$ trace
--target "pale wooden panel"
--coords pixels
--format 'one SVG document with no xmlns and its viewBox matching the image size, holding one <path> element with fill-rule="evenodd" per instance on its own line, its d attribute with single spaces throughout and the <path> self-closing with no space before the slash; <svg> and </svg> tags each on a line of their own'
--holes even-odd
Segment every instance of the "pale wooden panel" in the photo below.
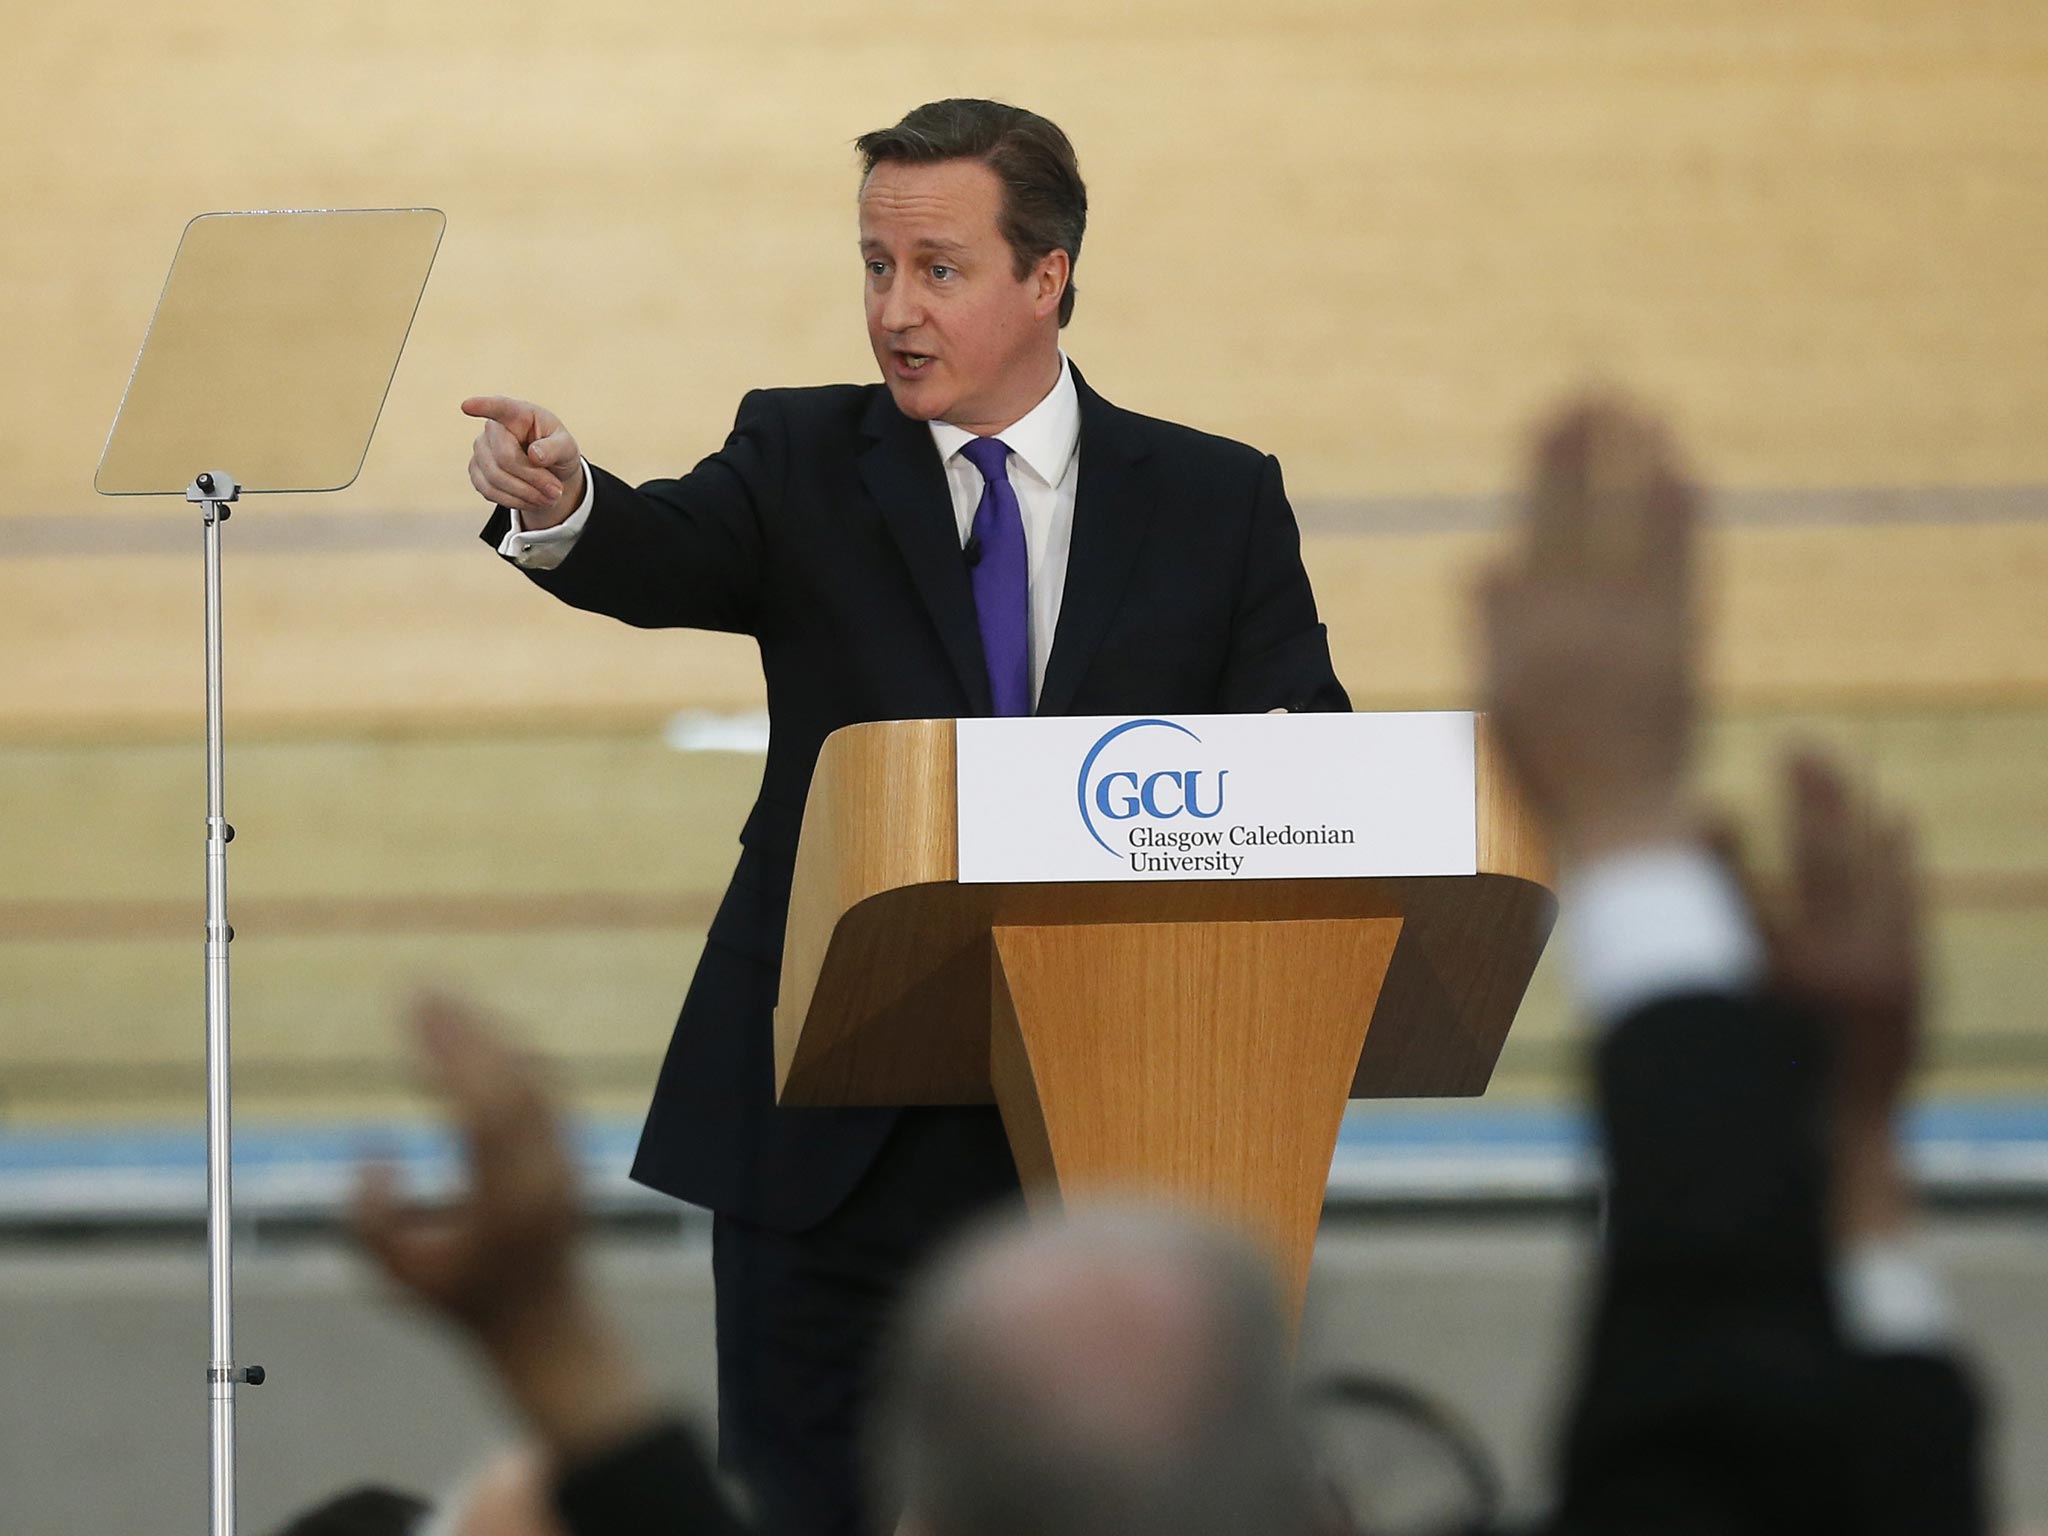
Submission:
<svg viewBox="0 0 2048 1536">
<path fill-rule="evenodd" d="M 2037 710 L 2011 709 L 1841 716 L 1816 713 L 1776 713 L 1717 721 L 1706 735 L 1704 768 L 1709 794 L 1767 840 L 1774 840 L 1787 758 L 1799 745 L 1815 745 L 1840 755 L 1890 803 L 1910 810 L 1917 822 L 1920 858 L 1938 881 L 1962 882 L 1953 894 L 1966 901 L 2048 905 L 2048 716 Z"/>
<path fill-rule="evenodd" d="M 256 1119 L 384 1113 L 416 1103 L 410 1057 L 397 1027 L 413 990 L 427 981 L 461 990 L 501 1017 L 520 1038 L 556 1058 L 579 1106 L 630 1114 L 643 1108 L 700 943 L 698 930 L 573 930 L 515 934 L 268 937 L 258 924 L 236 946 L 237 1109 Z M 8 1025 L 0 1035 L 0 1112 L 11 1121 L 186 1117 L 202 1111 L 201 978 L 197 938 L 0 945 Z M 1921 1090 L 1941 1094 L 2048 1092 L 2048 916 L 2035 909 L 1943 915 L 1936 927 L 1933 1032 Z M 1577 1090 L 1585 1029 L 1569 1005 L 1556 946 L 1540 964 L 1488 1091 L 1488 1100 L 1556 1100 Z"/>
<path fill-rule="evenodd" d="M 536 590 L 479 544 L 473 548 L 230 558 L 223 594 L 228 725 L 236 736 L 490 722 L 528 730 L 625 720 L 648 726 L 676 709 L 758 710 L 766 704 L 756 648 L 751 639 L 678 631 L 649 634 L 566 607 Z M 0 730 L 17 736 L 146 734 L 204 728 L 198 559 L 151 557 L 0 559 L 0 633 L 19 634 L 38 662 L 0 676 Z"/>
<path fill-rule="evenodd" d="M 856 310 L 849 139 L 923 98 L 967 91 L 1009 95 L 1048 112 L 1074 133 L 1096 199 L 1072 348 L 1116 398 L 1255 440 L 1283 454 L 1306 493 L 1469 488 L 1497 484 L 1532 405 L 1589 372 L 1634 381 L 1673 405 L 1714 473 L 1744 485 L 2048 481 L 2047 308 L 2037 268 L 2048 226 L 2048 13 L 2034 0 L 1311 0 L 983 6 L 966 28 L 956 6 L 783 0 L 744 6 L 342 3 L 324 7 L 89 0 L 13 13 L 0 137 L 21 149 L 0 170 L 0 323 L 10 340 L 6 419 L 21 444 L 9 512 L 53 516 L 88 504 L 87 481 L 180 225 L 202 208 L 430 203 L 449 210 L 449 237 L 356 500 L 382 508 L 463 506 L 461 395 L 485 387 L 546 396 L 619 468 L 652 474 L 711 446 L 745 385 L 869 376 Z"/>
<path fill-rule="evenodd" d="M 701 949 L 702 931 L 561 930 L 541 933 L 273 937 L 257 926 L 240 925 L 235 946 L 233 1027 L 237 1112 L 253 1119 L 382 1113 L 416 1103 L 420 1093 L 402 1020 L 420 988 L 431 985 L 476 1000 L 526 1045 L 559 1059 L 579 1105 L 626 1113 L 644 1108 L 685 987 Z M 0 943 L 8 1024 L 0 1043 L 0 1114 L 9 1120 L 185 1117 L 204 1113 L 202 973 L 197 942 Z"/>
<path fill-rule="evenodd" d="M 2039 904 L 2012 910 L 1938 912 L 1929 935 L 1931 984 L 1926 1043 L 1915 1091 L 1924 1096 L 2048 1094 L 2048 911 Z M 1551 1100 L 1578 1091 L 1583 1079 L 1587 1027 L 1572 1002 L 1563 947 L 1554 942 L 1538 966 L 1487 1091 L 1487 1100 Z"/>
<path fill-rule="evenodd" d="M 736 854 L 734 838 L 760 772 L 756 755 L 675 752 L 642 735 L 246 742 L 230 761 L 237 978 L 237 1049 L 254 1068 L 239 1101 L 251 1115 L 347 1113 L 410 1102 L 393 1022 L 410 987 L 433 978 L 476 992 L 570 1068 L 579 1101 L 632 1111 L 643 1101 L 706 919 Z M 0 1115 L 196 1114 L 200 1037 L 198 745 L 195 743 L 0 748 L 0 803 L 10 807 L 10 835 L 0 841 Z M 1781 751 L 1793 738 L 1831 743 L 1917 813 L 1933 885 L 1937 995 L 1929 1087 L 1943 1091 L 2042 1091 L 2048 1076 L 2048 714 L 2036 709 L 1881 714 L 1771 713 L 1716 721 L 1703 742 L 1708 785 L 1769 848 Z M 1576 1079 L 1577 1034 L 1553 952 L 1538 969 L 1488 1094 L 1554 1098 Z"/>
<path fill-rule="evenodd" d="M 237 742 L 228 767 L 229 812 L 239 832 L 230 852 L 233 898 L 271 906 L 290 901 L 360 904 L 384 897 L 412 902 L 526 897 L 547 905 L 554 921 L 574 920 L 578 901 L 702 895 L 720 890 L 737 857 L 737 834 L 760 780 L 758 754 L 671 751 L 651 732 L 632 736 L 486 736 L 473 738 Z M 202 871 L 204 760 L 198 739 L 182 743 L 8 748 L 0 752 L 0 802 L 16 808 L 10 835 L 0 842 L 0 913 L 35 905 L 81 911 L 99 903 L 148 916 L 156 904 L 190 898 Z M 99 931 L 123 927 L 119 911 Z"/>
<path fill-rule="evenodd" d="M 650 726 L 676 709 L 757 710 L 765 701 L 752 641 L 692 632 L 646 633 L 566 608 L 532 588 L 483 549 L 261 555 L 230 563 L 226 606 L 229 720 L 237 733 L 331 733 L 337 730 Z M 1867 708 L 1897 701 L 2041 699 L 2048 687 L 2048 521 L 1719 530 L 1711 540 L 1712 686 L 1735 709 L 1791 703 Z M 201 699 L 197 557 L 51 558 L 0 560 L 0 629 L 36 660 L 0 674 L 0 738 L 149 734 L 198 729 Z M 1451 706 L 1470 700 L 1473 682 L 1467 638 L 1469 582 L 1501 545 L 1497 533 L 1450 532 L 1311 537 L 1305 549 L 1340 675 L 1360 708 Z"/>
<path fill-rule="evenodd" d="M 996 927 L 995 1080 L 996 1094 L 1028 1193 L 1035 1200 L 1141 1194 L 1201 1210 L 1259 1238 L 1279 1269 L 1290 1316 L 1298 1321 L 1351 1072 L 1358 1062 L 1373 1004 L 1403 930 L 1399 919 L 1351 921 L 1152 923 Z"/>
<path fill-rule="evenodd" d="M 1709 684 L 1729 709 L 1793 703 L 1858 707 L 1905 701 L 2039 698 L 2048 682 L 2048 522 L 1720 529 L 1708 541 Z M 1307 555 L 1321 608 L 1330 624 L 1336 668 L 1360 707 L 1443 704 L 1470 699 L 1475 683 L 1469 639 L 1471 582 L 1503 546 L 1499 534 L 1471 532 L 1402 534 L 1309 540 Z"/>
<path fill-rule="evenodd" d="M 1719 529 L 1708 545 L 1709 681 L 1715 696 L 1733 710 L 1808 701 L 1817 706 L 1871 707 L 1901 701 L 2039 698 L 2048 681 L 2048 523 Z M 1469 624 L 1471 582 L 1503 546 L 1500 535 L 1467 531 L 1311 539 L 1306 551 L 1340 674 L 1360 708 L 1449 703 L 1469 699 L 1475 686 Z"/>
<path fill-rule="evenodd" d="M 753 708 L 761 694 L 745 641 L 647 638 L 539 602 L 460 540 L 478 513 L 461 473 L 470 429 L 454 402 L 480 387 L 538 394 L 564 410 L 596 456 L 639 476 L 678 469 L 717 443 L 745 386 L 867 376 L 850 246 L 851 136 L 931 94 L 981 89 L 1037 104 L 1073 129 L 1096 199 L 1071 350 L 1101 386 L 1128 404 L 1244 436 L 1282 454 L 1298 499 L 1468 493 L 1512 483 L 1529 412 L 1565 383 L 1597 373 L 1667 402 L 1712 478 L 1745 487 L 2048 485 L 2048 297 L 2035 272 L 2048 224 L 2048 12 L 2032 0 L 1706 0 L 1355 0 L 1033 7 L 964 36 L 946 7 L 779 3 L 700 13 L 625 4 L 299 7 L 145 3 L 41 8 L 10 19 L 16 87 L 0 97 L 0 132 L 27 152 L 0 165 L 0 319 L 11 345 L 0 388 L 22 455 L 6 511 L 46 519 L 95 515 L 88 477 L 182 221 L 197 208 L 427 201 L 450 210 L 450 235 L 362 483 L 335 507 L 417 512 L 450 547 L 241 559 L 230 527 L 231 718 L 245 731 L 651 720 L 672 707 Z M 1723 541 L 1726 601 L 1715 676 L 1733 703 L 2042 695 L 2044 534 L 2025 524 L 1739 530 Z M 0 561 L 0 644 L 31 661 L 0 680 L 0 733 L 179 731 L 197 716 L 197 561 Z M 1464 698 L 1463 585 L 1483 537 L 1316 538 L 1309 549 L 1345 678 L 1367 705 Z M 245 515 L 290 522 L 311 504 L 286 497 Z"/>
<path fill-rule="evenodd" d="M 1883 792 L 1923 817 L 1922 855 L 1938 870 L 1969 869 L 2014 876 L 2030 875 L 2043 881 L 2040 899 L 2048 903 L 2048 716 L 2033 712 L 2007 712 L 1984 716 L 1879 718 L 1870 725 L 1871 753 Z M 2048 985 L 2034 992 L 2048 1009 Z"/>
</svg>

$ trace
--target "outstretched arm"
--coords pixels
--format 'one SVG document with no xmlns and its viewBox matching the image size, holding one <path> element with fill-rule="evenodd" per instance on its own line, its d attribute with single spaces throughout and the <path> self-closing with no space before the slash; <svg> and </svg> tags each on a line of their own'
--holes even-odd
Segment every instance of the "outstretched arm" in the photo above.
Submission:
<svg viewBox="0 0 2048 1536">
<path fill-rule="evenodd" d="M 573 437 L 546 408 L 500 397 L 472 397 L 464 411 L 485 417 L 470 463 L 471 483 L 496 506 L 480 536 L 540 585 L 568 604 L 643 627 L 693 627 L 739 633 L 756 632 L 764 579 L 767 519 L 779 498 L 786 469 L 787 430 L 766 393 L 745 396 L 726 444 L 684 476 L 634 486 L 585 461 Z"/>
</svg>

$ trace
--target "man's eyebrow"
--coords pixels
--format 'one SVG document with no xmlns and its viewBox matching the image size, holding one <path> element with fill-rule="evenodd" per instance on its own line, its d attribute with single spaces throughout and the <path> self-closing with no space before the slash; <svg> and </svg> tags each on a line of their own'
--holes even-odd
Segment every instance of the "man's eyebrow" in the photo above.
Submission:
<svg viewBox="0 0 2048 1536">
<path fill-rule="evenodd" d="M 923 252 L 934 252 L 962 257 L 969 253 L 970 248 L 962 243 L 948 240 L 925 238 L 914 242 L 913 249 Z M 863 252 L 883 249 L 883 242 L 872 238 L 859 241 L 859 247 Z"/>
</svg>

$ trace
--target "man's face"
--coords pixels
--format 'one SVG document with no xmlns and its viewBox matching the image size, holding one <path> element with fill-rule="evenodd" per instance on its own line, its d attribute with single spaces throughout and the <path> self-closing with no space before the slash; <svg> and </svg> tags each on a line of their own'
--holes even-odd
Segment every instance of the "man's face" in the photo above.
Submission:
<svg viewBox="0 0 2048 1536">
<path fill-rule="evenodd" d="M 1010 248 L 997 227 L 1002 188 L 996 174 L 980 161 L 963 159 L 924 164 L 883 161 L 870 172 L 859 199 L 860 244 L 865 270 L 865 310 L 871 344 L 897 407 L 914 420 L 943 420 L 970 430 L 1000 432 L 1038 404 L 1057 379 L 1057 308 L 1067 271 L 1066 253 L 1054 251 L 1017 279 Z"/>
</svg>

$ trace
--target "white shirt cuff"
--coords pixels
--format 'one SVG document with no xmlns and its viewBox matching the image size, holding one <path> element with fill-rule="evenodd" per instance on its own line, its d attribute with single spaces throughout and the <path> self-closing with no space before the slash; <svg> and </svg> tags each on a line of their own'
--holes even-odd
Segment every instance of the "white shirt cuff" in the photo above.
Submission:
<svg viewBox="0 0 2048 1536">
<path fill-rule="evenodd" d="M 1726 868 L 1702 848 L 1687 843 L 1633 848 L 1567 870 L 1559 888 L 1569 970 L 1584 1013 L 1604 1025 L 1613 1025 L 1656 998 L 1694 992 L 1739 992 L 1756 988 L 1764 975 L 1764 950 L 1742 895 Z"/>
<path fill-rule="evenodd" d="M 1950 1299 L 1939 1275 L 1910 1238 L 1891 1237 L 1864 1240 L 1848 1247 L 1835 1263 L 1834 1278 L 1840 1323 L 1844 1337 L 1851 1346 L 1872 1353 L 1928 1352 L 1946 1347 L 1952 1339 L 1954 1324 Z"/>
<path fill-rule="evenodd" d="M 529 531 L 522 528 L 520 514 L 516 509 L 508 509 L 512 527 L 498 546 L 498 553 L 523 569 L 547 570 L 556 568 L 566 559 L 583 531 L 594 503 L 594 479 L 587 460 L 581 460 L 586 484 L 585 493 L 575 512 L 561 523 L 551 528 Z"/>
</svg>

